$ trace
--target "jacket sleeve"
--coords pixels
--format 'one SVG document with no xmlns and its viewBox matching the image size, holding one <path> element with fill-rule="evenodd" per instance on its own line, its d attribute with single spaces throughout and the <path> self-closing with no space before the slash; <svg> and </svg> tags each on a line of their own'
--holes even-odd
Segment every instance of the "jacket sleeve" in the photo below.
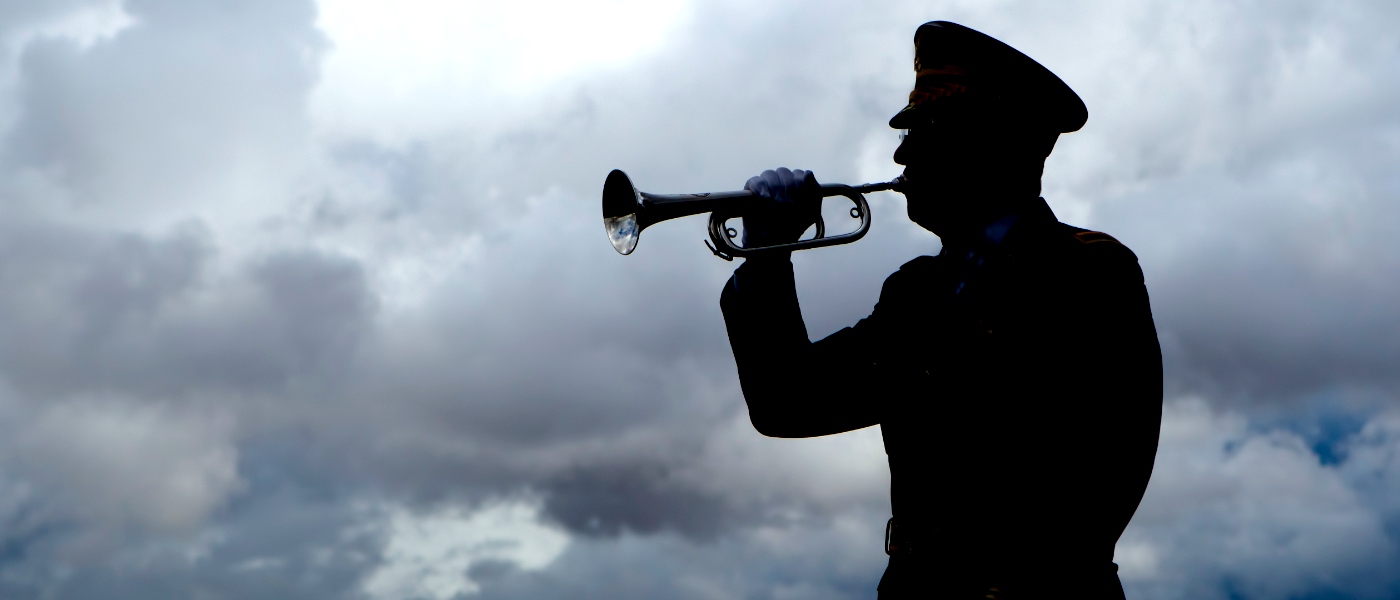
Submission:
<svg viewBox="0 0 1400 600">
<path fill-rule="evenodd" d="M 879 305 L 871 316 L 818 342 L 810 343 L 796 294 L 791 262 L 783 260 L 749 260 L 738 268 L 721 293 L 721 304 L 741 384 L 754 427 L 765 436 L 793 438 L 822 436 L 861 428 L 880 423 L 880 391 L 871 387 L 881 321 Z"/>
</svg>

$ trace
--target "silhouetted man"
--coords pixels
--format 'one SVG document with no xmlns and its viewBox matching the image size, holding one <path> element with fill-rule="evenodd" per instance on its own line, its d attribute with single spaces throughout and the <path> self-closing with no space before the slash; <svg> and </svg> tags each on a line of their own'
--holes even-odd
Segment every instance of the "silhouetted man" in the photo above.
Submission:
<svg viewBox="0 0 1400 600">
<path fill-rule="evenodd" d="M 905 168 L 908 217 L 941 238 L 942 252 L 910 261 L 887 279 L 872 315 L 813 344 L 805 333 L 788 257 L 749 258 L 726 284 L 721 301 L 743 390 L 755 429 L 772 437 L 812 437 L 881 424 L 892 477 L 887 569 L 879 586 L 879 598 L 1122 598 L 1113 558 L 1114 545 L 1142 498 L 1154 461 L 1161 416 L 1161 358 L 1143 279 L 1134 254 L 1110 236 L 1059 223 L 1039 193 L 1043 165 L 1059 134 L 1078 130 L 1088 117 L 1082 101 L 1058 77 L 1028 57 L 991 37 L 952 23 L 931 21 L 915 32 L 916 85 L 908 105 L 889 124 L 908 131 L 893 158 Z M 751 247 L 794 241 L 815 220 L 812 173 L 779 169 L 751 179 L 746 187 L 768 198 L 762 213 L 745 218 L 744 243 Z"/>
</svg>

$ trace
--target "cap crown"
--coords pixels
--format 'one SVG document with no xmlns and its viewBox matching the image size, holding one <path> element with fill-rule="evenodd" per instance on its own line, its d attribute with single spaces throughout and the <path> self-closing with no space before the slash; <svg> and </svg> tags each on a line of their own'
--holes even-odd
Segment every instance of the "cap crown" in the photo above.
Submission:
<svg viewBox="0 0 1400 600">
<path fill-rule="evenodd" d="M 903 129 L 940 119 L 969 117 L 975 115 L 992 115 L 998 119 L 1018 122 L 1030 128 L 1063 133 L 1078 131 L 1087 120 L 1087 109 L 1076 93 L 1053 73 L 1029 57 L 1006 44 L 978 31 L 947 21 L 933 21 L 920 26 L 914 35 L 916 81 L 907 106 L 890 120 L 890 126 Z"/>
</svg>

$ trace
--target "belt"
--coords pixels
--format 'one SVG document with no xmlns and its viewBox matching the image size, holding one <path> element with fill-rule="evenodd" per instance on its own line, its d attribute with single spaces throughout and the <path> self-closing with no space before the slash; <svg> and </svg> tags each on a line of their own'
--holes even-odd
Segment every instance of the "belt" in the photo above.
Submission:
<svg viewBox="0 0 1400 600">
<path fill-rule="evenodd" d="M 894 519 L 892 516 L 887 522 L 885 534 L 885 540 L 884 547 L 886 555 L 893 556 L 897 554 L 905 555 L 913 553 L 918 545 L 915 541 L 904 537 L 896 537 L 894 531 Z M 939 530 L 935 529 L 931 532 L 937 534 Z"/>
<path fill-rule="evenodd" d="M 951 542 L 949 536 L 955 532 L 939 527 L 921 527 L 909 528 L 907 523 L 900 533 L 896 535 L 894 524 L 895 519 L 892 517 L 887 521 L 885 535 L 885 551 L 888 556 L 913 554 L 916 550 L 922 552 L 937 551 L 940 545 L 945 545 Z"/>
<path fill-rule="evenodd" d="M 968 598 L 998 599 L 1002 597 L 1002 583 L 1019 579 L 1017 586 L 1035 589 L 1048 585 L 1058 588 L 1067 585 L 1071 588 L 1086 590 L 1090 597 L 1122 598 L 1122 589 L 1116 574 L 1119 565 L 1108 561 L 1048 560 L 1033 564 L 980 564 L 975 560 L 968 564 L 976 573 L 969 573 L 959 567 L 954 567 L 958 579 L 969 575 L 977 593 Z M 897 535 L 894 526 L 894 518 L 887 520 L 885 535 L 885 553 L 891 557 L 904 556 L 904 560 L 933 561 L 947 567 L 944 552 L 951 551 L 950 557 L 965 557 L 956 549 L 967 542 L 967 538 L 956 530 L 949 531 L 942 528 L 905 528 Z M 921 581 L 918 585 L 921 589 L 934 583 Z"/>
</svg>

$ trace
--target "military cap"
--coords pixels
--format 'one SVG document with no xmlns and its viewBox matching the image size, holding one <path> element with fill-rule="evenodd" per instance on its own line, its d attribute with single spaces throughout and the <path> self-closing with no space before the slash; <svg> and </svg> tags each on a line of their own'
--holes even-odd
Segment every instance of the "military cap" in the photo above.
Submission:
<svg viewBox="0 0 1400 600">
<path fill-rule="evenodd" d="M 907 106 L 889 121 L 891 128 L 906 129 L 938 119 L 951 118 L 977 112 L 996 114 L 1032 127 L 1060 133 L 1072 132 L 1081 128 L 1087 119 L 1087 108 L 1075 92 L 1053 73 L 1029 57 L 997 39 L 972 29 L 947 21 L 932 21 L 919 26 L 914 36 L 916 82 Z"/>
</svg>

